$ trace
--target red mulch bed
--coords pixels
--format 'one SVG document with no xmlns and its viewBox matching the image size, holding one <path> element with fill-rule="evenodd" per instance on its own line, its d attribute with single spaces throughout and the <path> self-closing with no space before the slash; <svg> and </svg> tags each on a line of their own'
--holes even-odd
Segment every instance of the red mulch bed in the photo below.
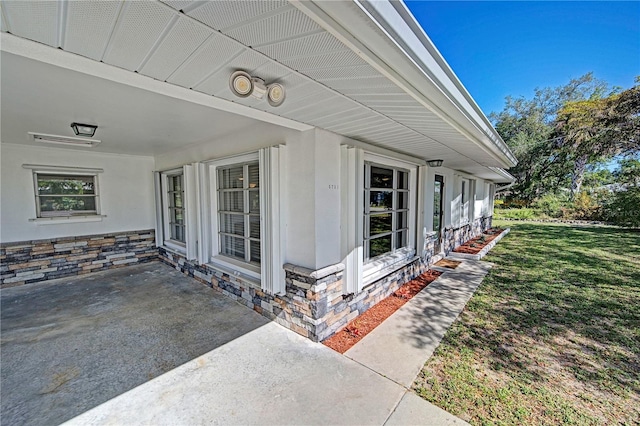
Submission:
<svg viewBox="0 0 640 426">
<path fill-rule="evenodd" d="M 322 343 L 340 353 L 344 353 L 374 329 L 403 305 L 417 294 L 429 284 L 442 274 L 438 271 L 430 270 L 413 280 L 403 285 L 391 295 L 384 299 L 348 324 L 345 328 L 338 332 Z"/>
<path fill-rule="evenodd" d="M 454 252 L 468 254 L 477 254 L 487 245 L 505 230 L 498 228 L 491 228 L 486 231 L 479 237 L 470 240 L 464 244 L 453 250 Z"/>
</svg>

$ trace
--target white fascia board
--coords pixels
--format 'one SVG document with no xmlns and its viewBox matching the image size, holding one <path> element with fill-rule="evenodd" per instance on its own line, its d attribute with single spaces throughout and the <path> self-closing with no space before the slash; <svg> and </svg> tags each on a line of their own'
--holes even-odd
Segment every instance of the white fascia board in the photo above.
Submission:
<svg viewBox="0 0 640 426">
<path fill-rule="evenodd" d="M 389 1 L 383 0 L 369 2 L 354 0 L 350 2 L 334 1 L 315 2 L 311 1 L 289 0 L 292 4 L 349 47 L 362 58 L 432 112 L 506 167 L 514 166 L 518 162 L 474 102 L 472 106 L 464 97 L 470 97 L 426 35 L 424 41 L 419 39 L 403 17 Z M 432 47 L 432 51 L 428 50 L 424 43 Z M 372 27 L 371 22 L 377 27 L 378 32 Z M 411 43 L 407 43 L 404 38 L 410 39 Z M 408 17 L 413 18 L 407 9 Z M 454 79 L 447 75 L 446 69 Z M 367 20 L 363 20 L 363 15 L 367 16 Z"/>
<path fill-rule="evenodd" d="M 505 170 L 501 168 L 493 167 L 488 167 L 492 172 L 500 176 L 499 180 L 498 178 L 493 181 L 501 183 L 506 182 L 512 183 L 516 181 L 516 178 Z"/>
<path fill-rule="evenodd" d="M 136 73 L 55 48 L 6 33 L 0 33 L 0 50 L 8 53 L 49 64 L 73 71 L 85 74 L 181 100 L 223 111 L 232 113 L 303 132 L 314 127 L 293 120 L 216 97 L 161 81 Z"/>
</svg>

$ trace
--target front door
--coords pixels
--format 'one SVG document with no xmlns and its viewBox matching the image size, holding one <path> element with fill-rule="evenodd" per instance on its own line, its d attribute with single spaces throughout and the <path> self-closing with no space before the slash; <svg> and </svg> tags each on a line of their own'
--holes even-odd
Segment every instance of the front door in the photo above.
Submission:
<svg viewBox="0 0 640 426">
<path fill-rule="evenodd" d="M 435 175 L 434 188 L 434 200 L 433 204 L 434 208 L 433 213 L 433 230 L 437 236 L 434 251 L 435 249 L 435 254 L 440 253 L 441 249 L 442 237 L 443 208 L 444 180 L 443 176 L 439 175 Z"/>
</svg>

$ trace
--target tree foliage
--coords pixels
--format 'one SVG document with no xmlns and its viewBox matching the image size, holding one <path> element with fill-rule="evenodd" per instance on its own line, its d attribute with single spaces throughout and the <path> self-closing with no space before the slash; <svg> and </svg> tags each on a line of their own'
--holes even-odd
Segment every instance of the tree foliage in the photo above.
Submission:
<svg viewBox="0 0 640 426">
<path fill-rule="evenodd" d="M 520 163 L 509 171 L 517 178 L 512 190 L 512 196 L 529 204 L 547 194 L 557 194 L 568 190 L 572 201 L 580 192 L 584 177 L 593 165 L 621 156 L 632 156 L 640 151 L 640 79 L 636 79 L 636 86 L 624 91 L 612 89 L 604 82 L 597 79 L 590 73 L 559 87 L 536 89 L 532 99 L 507 97 L 504 110 L 490 116 L 497 129 Z"/>
</svg>

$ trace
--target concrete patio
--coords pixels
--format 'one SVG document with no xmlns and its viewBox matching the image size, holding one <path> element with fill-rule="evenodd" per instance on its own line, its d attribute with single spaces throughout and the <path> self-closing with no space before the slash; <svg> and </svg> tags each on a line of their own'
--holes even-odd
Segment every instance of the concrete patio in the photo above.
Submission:
<svg viewBox="0 0 640 426">
<path fill-rule="evenodd" d="M 164 265 L 153 263 L 69 279 L 29 285 L 2 291 L 2 371 L 3 391 L 2 420 L 11 424 L 56 424 L 68 420 L 68 424 L 330 424 L 461 424 L 465 422 L 416 396 L 410 389 L 414 379 L 491 266 L 483 262 L 466 261 L 455 270 L 445 273 L 343 356 L 322 345 L 305 339 Z"/>
</svg>

